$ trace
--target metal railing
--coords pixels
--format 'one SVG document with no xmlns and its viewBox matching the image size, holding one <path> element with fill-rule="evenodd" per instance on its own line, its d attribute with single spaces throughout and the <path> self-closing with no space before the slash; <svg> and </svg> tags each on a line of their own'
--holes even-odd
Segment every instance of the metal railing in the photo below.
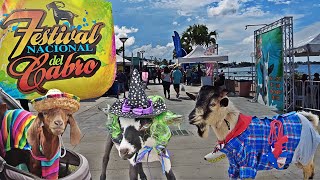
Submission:
<svg viewBox="0 0 320 180">
<path fill-rule="evenodd" d="M 302 108 L 302 109 L 306 108 L 311 109 L 315 109 L 319 110 L 320 108 L 320 100 L 319 102 L 320 94 L 320 81 L 307 81 L 295 80 L 295 87 L 294 91 L 295 99 L 295 106 L 298 108 Z"/>
</svg>

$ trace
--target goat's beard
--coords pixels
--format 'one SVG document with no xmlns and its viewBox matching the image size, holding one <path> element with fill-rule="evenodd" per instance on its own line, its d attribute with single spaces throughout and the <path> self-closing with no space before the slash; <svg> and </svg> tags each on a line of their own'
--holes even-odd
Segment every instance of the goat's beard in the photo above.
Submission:
<svg viewBox="0 0 320 180">
<path fill-rule="evenodd" d="M 207 123 L 202 122 L 204 123 L 201 123 L 196 125 L 198 129 L 198 135 L 203 138 L 207 138 L 208 136 L 208 134 L 209 130 L 207 125 L 205 124 Z"/>
<path fill-rule="evenodd" d="M 198 130 L 197 131 L 199 136 L 203 138 L 209 137 L 208 136 L 209 129 L 207 124 L 204 120 L 197 118 L 193 118 L 195 119 L 190 120 L 190 124 L 194 125 L 196 126 Z"/>
</svg>

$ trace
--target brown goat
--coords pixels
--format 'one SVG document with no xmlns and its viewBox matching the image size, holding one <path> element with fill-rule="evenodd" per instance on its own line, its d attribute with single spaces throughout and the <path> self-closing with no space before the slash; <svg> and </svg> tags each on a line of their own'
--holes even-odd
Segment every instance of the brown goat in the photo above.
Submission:
<svg viewBox="0 0 320 180">
<path fill-rule="evenodd" d="M 67 124 L 70 124 L 70 141 L 72 145 L 78 144 L 80 140 L 81 134 L 80 130 L 77 124 L 70 111 L 62 109 L 52 109 L 47 111 L 39 112 L 37 117 L 34 119 L 27 132 L 27 141 L 31 147 L 32 153 L 36 156 L 43 156 L 47 159 L 52 159 L 55 155 L 58 148 L 60 148 L 59 140 L 58 136 L 62 135 L 66 128 Z M 33 174 L 41 177 L 41 168 L 40 161 L 34 159 L 30 152 L 30 151 L 13 148 L 7 152 L 4 158 L 9 165 L 15 166 L 24 163 L 28 166 L 29 171 Z M 0 120 L 4 120 L 4 115 L 7 110 L 6 104 L 0 104 Z M 39 151 L 40 144 L 42 148 L 42 152 Z"/>
</svg>

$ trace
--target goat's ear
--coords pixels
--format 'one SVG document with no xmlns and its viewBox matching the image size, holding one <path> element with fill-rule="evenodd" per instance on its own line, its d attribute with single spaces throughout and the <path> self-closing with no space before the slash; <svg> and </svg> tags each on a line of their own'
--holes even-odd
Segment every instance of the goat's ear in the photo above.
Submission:
<svg viewBox="0 0 320 180">
<path fill-rule="evenodd" d="M 5 103 L 1 103 L 3 104 L 0 104 L 0 118 L 4 116 L 4 115 L 7 110 L 7 105 Z"/>
<path fill-rule="evenodd" d="M 77 123 L 74 118 L 73 115 L 69 115 L 69 117 L 68 121 L 70 125 L 70 141 L 71 145 L 75 146 L 75 145 L 79 144 L 81 137 L 81 132 L 77 124 Z"/>
<path fill-rule="evenodd" d="M 223 107 L 227 107 L 229 102 L 228 98 L 222 98 L 224 99 L 220 100 L 220 106 Z"/>
<path fill-rule="evenodd" d="M 190 93 L 186 92 L 187 96 L 191 98 L 192 100 L 196 101 L 196 96 Z"/>
<path fill-rule="evenodd" d="M 41 128 L 40 128 L 43 121 L 43 117 L 42 113 L 39 113 L 38 115 L 32 123 L 27 132 L 27 140 L 30 145 L 33 152 L 33 153 L 37 155 L 38 154 L 37 151 L 39 149 L 40 143 L 40 136 Z"/>
</svg>

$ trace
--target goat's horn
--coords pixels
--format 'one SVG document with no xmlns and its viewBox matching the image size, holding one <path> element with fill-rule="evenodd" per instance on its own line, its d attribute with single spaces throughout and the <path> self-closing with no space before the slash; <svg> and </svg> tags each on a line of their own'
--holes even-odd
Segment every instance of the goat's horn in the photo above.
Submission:
<svg viewBox="0 0 320 180">
<path fill-rule="evenodd" d="M 58 3 L 62 4 L 64 8 L 65 6 L 65 4 L 61 1 L 52 1 L 57 4 Z"/>
</svg>

